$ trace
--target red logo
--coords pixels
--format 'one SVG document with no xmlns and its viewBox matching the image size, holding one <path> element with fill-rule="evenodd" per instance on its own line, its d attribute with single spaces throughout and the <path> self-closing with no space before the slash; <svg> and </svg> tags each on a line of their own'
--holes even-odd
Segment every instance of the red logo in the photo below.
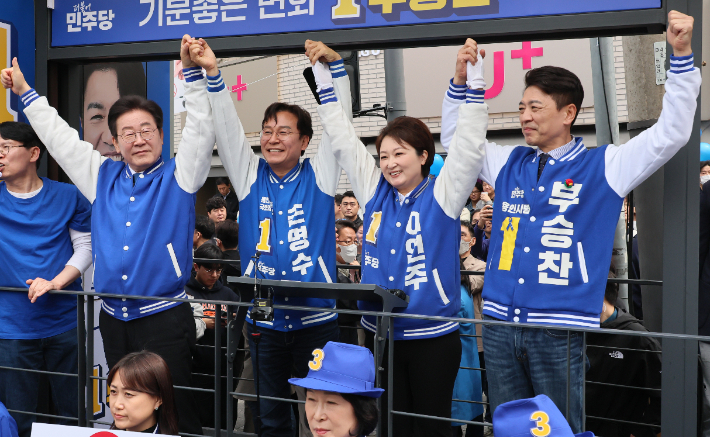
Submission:
<svg viewBox="0 0 710 437">
<path fill-rule="evenodd" d="M 90 437 L 117 437 L 117 435 L 111 432 L 107 431 L 101 431 L 91 435 L 93 436 Z"/>
</svg>

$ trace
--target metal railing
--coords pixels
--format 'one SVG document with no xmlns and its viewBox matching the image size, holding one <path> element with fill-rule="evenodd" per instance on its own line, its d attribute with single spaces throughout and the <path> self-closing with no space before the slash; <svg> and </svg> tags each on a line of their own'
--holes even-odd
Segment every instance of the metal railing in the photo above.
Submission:
<svg viewBox="0 0 710 437">
<path fill-rule="evenodd" d="M 54 294 L 77 297 L 77 339 L 79 346 L 79 366 L 77 374 L 68 374 L 44 370 L 35 370 L 5 367 L 0 369 L 20 371 L 48 375 L 59 375 L 77 377 L 77 390 L 80 415 L 75 418 L 39 413 L 10 410 L 11 414 L 30 414 L 48 420 L 62 419 L 75 421 L 79 425 L 92 427 L 96 424 L 111 425 L 109 421 L 93 420 L 93 391 L 94 381 L 106 381 L 106 376 L 93 376 L 94 335 L 87 335 L 87 326 L 93 331 L 95 316 L 94 300 L 101 297 L 214 304 L 216 320 L 223 320 L 222 306 L 227 306 L 227 348 L 221 346 L 221 329 L 215 329 L 215 359 L 214 376 L 214 389 L 176 386 L 175 390 L 214 393 L 214 436 L 220 435 L 220 425 L 222 421 L 222 397 L 226 397 L 226 435 L 230 437 L 256 434 L 234 432 L 235 418 L 233 414 L 235 398 L 276 400 L 289 403 L 303 403 L 303 401 L 235 392 L 235 382 L 243 378 L 235 374 L 234 358 L 236 353 L 245 351 L 236 346 L 241 336 L 242 326 L 236 326 L 235 314 L 240 307 L 250 307 L 252 303 L 195 299 L 165 298 L 69 291 L 50 291 Z M 379 320 L 383 317 L 389 317 L 389 331 L 393 328 L 394 319 L 404 318 L 489 325 L 513 326 L 536 329 L 550 329 L 567 331 L 568 341 L 567 382 L 568 394 L 570 389 L 570 337 L 574 332 L 584 335 L 583 362 L 587 362 L 587 348 L 605 348 L 586 344 L 587 333 L 647 337 L 677 341 L 710 341 L 710 337 L 664 333 L 624 331 L 596 328 L 566 328 L 561 326 L 503 322 L 494 320 L 467 319 L 359 310 L 317 308 L 276 304 L 275 309 L 299 310 L 375 316 Z M 398 342 L 389 342 L 387 358 L 388 385 L 386 395 L 388 399 L 386 411 L 381 411 L 381 420 L 378 426 L 378 436 L 381 428 L 386 426 L 391 437 L 393 417 L 397 415 L 489 427 L 490 423 L 444 417 L 426 416 L 409 412 L 393 410 L 393 372 L 394 348 Z M 583 388 L 583 402 L 585 401 L 587 385 L 598 385 L 653 392 L 663 394 L 659 388 L 637 387 L 610 384 L 599 381 L 585 381 Z M 657 424 L 635 422 L 618 419 L 588 416 L 593 419 L 658 428 Z M 662 281 L 610 279 L 612 283 L 638 283 L 648 285 L 662 285 Z M 0 292 L 27 292 L 27 288 L 0 287 Z M 452 399 L 456 402 L 488 404 L 487 402 L 459 399 Z M 227 358 L 226 375 L 223 375 L 222 360 L 225 353 Z M 629 351 L 660 354 L 660 351 L 646 351 L 629 349 Z M 465 369 L 486 372 L 485 368 L 461 367 Z M 484 274 L 480 272 L 461 271 L 466 274 Z M 565 415 L 569 416 L 569 395 L 568 400 Z M 224 263 L 224 260 L 199 260 Z M 254 371 L 257 376 L 258 366 L 255 362 Z M 341 268 L 350 268 L 353 266 L 337 266 Z M 480 335 L 467 335 L 475 338 Z M 332 284 L 335 289 L 339 284 Z M 185 436 L 195 435 L 180 433 Z"/>
</svg>

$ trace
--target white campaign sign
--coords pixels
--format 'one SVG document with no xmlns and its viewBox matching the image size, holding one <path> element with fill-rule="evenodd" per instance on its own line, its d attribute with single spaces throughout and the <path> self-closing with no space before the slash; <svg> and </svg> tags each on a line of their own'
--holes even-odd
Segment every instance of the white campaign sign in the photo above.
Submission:
<svg viewBox="0 0 710 437">
<path fill-rule="evenodd" d="M 108 431 L 99 429 L 70 426 L 57 425 L 38 423 L 34 423 L 32 427 L 31 437 L 135 437 L 140 433 L 133 432 L 113 430 Z"/>
</svg>

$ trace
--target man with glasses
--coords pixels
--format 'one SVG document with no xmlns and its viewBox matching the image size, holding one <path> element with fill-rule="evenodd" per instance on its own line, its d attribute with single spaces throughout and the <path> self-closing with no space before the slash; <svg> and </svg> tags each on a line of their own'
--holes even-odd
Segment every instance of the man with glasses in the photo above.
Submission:
<svg viewBox="0 0 710 437">
<path fill-rule="evenodd" d="M 300 106 L 277 102 L 267 108 L 263 119 L 260 141 L 263 160 L 253 153 L 228 91 L 220 76 L 210 77 L 208 72 L 209 92 L 216 132 L 218 151 L 240 203 L 239 246 L 243 275 L 265 279 L 332 283 L 337 280 L 335 266 L 334 197 L 341 170 L 330 150 L 329 138 L 324 135 L 313 158 L 300 160 L 314 135 L 310 114 Z M 306 377 L 313 349 L 322 347 L 329 341 L 338 341 L 337 313 L 322 311 L 299 311 L 275 309 L 273 322 L 257 322 L 261 338 L 258 351 L 262 428 L 263 437 L 292 436 L 290 407 L 288 403 L 265 399 L 264 396 L 290 398 L 289 377 Z M 352 113 L 349 82 L 341 57 L 322 43 L 307 41 L 306 48 L 310 55 L 329 64 L 318 63 L 316 74 L 332 74 L 335 94 L 347 113 Z M 326 309 L 335 309 L 335 299 L 286 298 L 275 296 L 274 304 L 314 307 Z M 253 332 L 252 323 L 249 319 L 248 331 Z M 250 348 L 255 349 L 250 336 Z"/>
<path fill-rule="evenodd" d="M 77 300 L 75 296 L 45 295 L 48 290 L 82 290 L 81 275 L 91 263 L 91 205 L 75 186 L 37 177 L 37 166 L 46 149 L 31 127 L 24 123 L 6 122 L 0 124 L 0 223 L 2 235 L 0 239 L 0 252 L 3 266 L 0 270 L 0 287 L 30 288 L 28 294 L 4 291 L 0 293 L 0 366 L 75 374 L 78 370 L 77 318 Z M 11 370 L 0 370 L 0 401 L 12 410 L 34 413 L 37 409 L 40 376 L 35 373 Z M 49 379 L 57 415 L 77 418 L 78 396 L 76 378 L 50 374 Z M 36 417 L 32 414 L 13 413 L 21 437 L 28 437 Z M 73 424 L 62 419 L 61 424 Z"/>
<path fill-rule="evenodd" d="M 190 304 L 171 301 L 149 300 L 141 298 L 186 298 L 184 288 L 189 278 L 195 214 L 196 191 L 203 185 L 209 172 L 214 138 L 210 107 L 206 91 L 206 82 L 197 63 L 216 75 L 216 59 L 210 50 L 204 51 L 199 43 L 185 34 L 180 53 L 187 82 L 185 96 L 188 116 L 177 156 L 173 159 L 163 160 L 163 113 L 157 103 L 136 96 L 120 98 L 109 110 L 108 121 L 114 146 L 123 156 L 125 162 L 117 162 L 102 156 L 91 144 L 80 140 L 78 133 L 67 125 L 52 107 L 27 84 L 15 58 L 12 68 L 3 70 L 0 77 L 4 86 L 23 98 L 26 116 L 51 154 L 80 190 L 93 204 L 92 220 L 93 241 L 94 287 L 96 292 L 142 297 L 138 299 L 104 297 L 99 321 L 109 369 L 128 353 L 145 349 L 158 353 L 167 361 L 175 386 L 191 386 L 192 353 L 197 338 Z M 201 434 L 202 430 L 190 392 L 178 389 L 175 394 L 181 432 Z"/>
</svg>

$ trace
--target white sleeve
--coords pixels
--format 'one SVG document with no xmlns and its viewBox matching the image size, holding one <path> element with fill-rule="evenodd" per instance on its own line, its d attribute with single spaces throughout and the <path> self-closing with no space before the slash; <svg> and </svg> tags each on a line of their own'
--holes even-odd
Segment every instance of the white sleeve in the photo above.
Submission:
<svg viewBox="0 0 710 437">
<path fill-rule="evenodd" d="M 442 106 L 442 120 L 440 140 L 443 147 L 448 152 L 452 140 L 457 127 L 457 121 L 459 118 L 459 108 L 466 103 L 466 86 L 456 86 L 451 80 L 449 88 L 445 94 Z M 502 146 L 495 143 L 485 140 L 485 150 L 483 166 L 481 169 L 480 178 L 495 188 L 495 181 L 500 171 L 507 161 L 510 155 L 517 146 Z"/>
<path fill-rule="evenodd" d="M 605 175 L 610 187 L 622 198 L 640 184 L 673 157 L 677 151 L 687 143 L 692 131 L 698 96 L 702 79 L 698 68 L 680 73 L 674 73 L 674 57 L 671 57 L 671 67 L 665 87 L 662 112 L 657 122 L 651 127 L 622 146 L 608 145 L 605 154 Z"/>
<path fill-rule="evenodd" d="M 91 232 L 81 232 L 73 229 L 69 229 L 69 232 L 72 243 L 74 253 L 66 263 L 68 265 L 75 267 L 79 272 L 84 273 L 91 264 L 92 263 Z"/>
<path fill-rule="evenodd" d="M 321 191 L 329 195 L 334 196 L 336 192 L 341 173 L 341 169 L 336 158 L 332 151 L 331 140 L 330 136 L 324 131 L 316 154 L 312 161 L 313 169 L 316 177 L 316 181 Z M 345 74 L 339 75 L 337 71 L 342 70 L 342 61 L 334 63 L 329 67 L 333 76 L 333 85 L 335 94 L 346 115 L 347 119 L 352 121 L 352 102 L 349 77 Z"/>
<path fill-rule="evenodd" d="M 458 218 L 476 182 L 476 178 L 470 176 L 479 174 L 483 164 L 485 153 L 485 137 L 487 129 L 488 119 L 487 105 L 479 103 L 471 103 L 458 107 L 458 119 L 455 132 L 450 145 L 450 152 L 439 175 L 435 180 L 434 197 L 447 215 L 452 218 Z"/>
<path fill-rule="evenodd" d="M 191 302 L 190 305 L 192 309 L 196 328 L 196 339 L 199 339 L 203 337 L 206 329 L 206 325 L 203 319 L 204 315 L 203 307 L 201 303 L 195 303 Z M 188 294 L 188 299 L 194 299 L 194 297 Z"/>
<path fill-rule="evenodd" d="M 259 159 L 253 152 L 244 131 L 229 93 L 225 88 L 217 90 L 208 86 L 208 96 L 212 109 L 218 152 L 238 199 L 243 200 L 249 193 L 250 188 L 257 178 Z"/>
<path fill-rule="evenodd" d="M 319 105 L 318 109 L 324 129 L 331 140 L 331 146 L 333 154 L 346 173 L 351 183 L 353 191 L 363 210 L 368 201 L 373 197 L 378 183 L 382 174 L 375 161 L 357 135 L 349 118 L 338 101 Z"/>
<path fill-rule="evenodd" d="M 215 142 L 214 124 L 212 120 L 212 112 L 206 90 L 207 82 L 201 75 L 201 70 L 199 74 L 186 79 L 185 88 L 185 102 L 187 113 L 186 124 L 182 132 L 182 136 L 175 160 L 175 177 L 178 184 L 183 190 L 191 194 L 197 192 L 205 182 L 210 171 L 212 154 Z"/>
<path fill-rule="evenodd" d="M 46 97 L 40 97 L 33 89 L 22 95 L 22 100 L 25 105 L 24 113 L 38 136 L 49 152 L 85 197 L 92 203 L 96 196 L 96 188 L 100 166 L 108 158 L 102 157 L 99 152 L 94 150 L 93 145 L 80 139 L 77 131 L 69 126 L 48 103 Z"/>
</svg>

